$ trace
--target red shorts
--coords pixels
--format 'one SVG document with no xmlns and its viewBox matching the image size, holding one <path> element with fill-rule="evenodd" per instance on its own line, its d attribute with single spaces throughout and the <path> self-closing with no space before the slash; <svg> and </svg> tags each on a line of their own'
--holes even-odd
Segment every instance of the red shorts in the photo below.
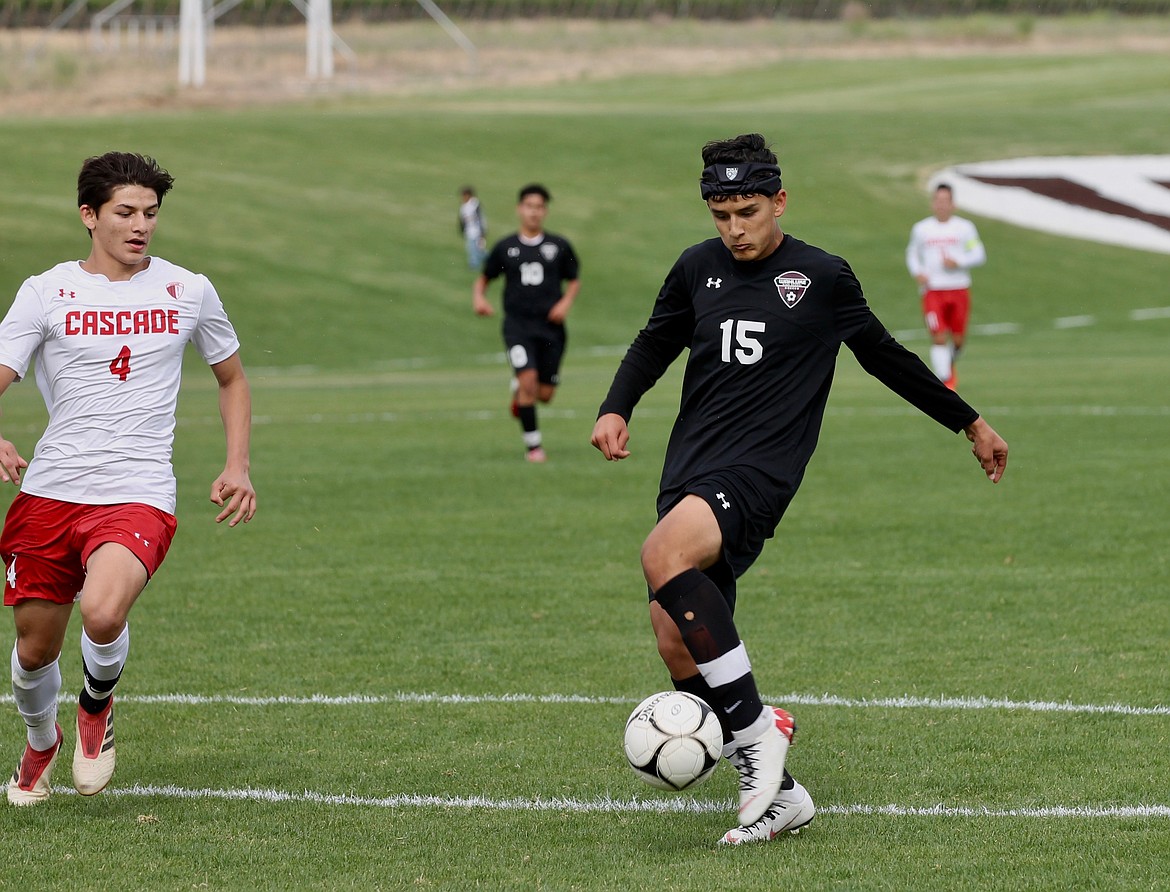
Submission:
<svg viewBox="0 0 1170 892">
<path fill-rule="evenodd" d="M 177 519 L 172 515 L 146 504 L 88 505 L 71 503 L 22 493 L 17 494 L 9 509 L 0 538 L 0 553 L 6 568 L 4 603 L 8 607 L 29 599 L 45 599 L 62 605 L 76 601 L 85 580 L 85 565 L 93 551 L 103 544 L 116 542 L 131 550 L 152 577 L 164 559 L 176 530 Z"/>
<path fill-rule="evenodd" d="M 968 289 L 957 289 L 953 290 L 927 290 L 922 297 L 923 312 L 927 327 L 933 335 L 943 331 L 949 331 L 959 335 L 965 334 L 970 308 L 970 295 Z"/>
</svg>

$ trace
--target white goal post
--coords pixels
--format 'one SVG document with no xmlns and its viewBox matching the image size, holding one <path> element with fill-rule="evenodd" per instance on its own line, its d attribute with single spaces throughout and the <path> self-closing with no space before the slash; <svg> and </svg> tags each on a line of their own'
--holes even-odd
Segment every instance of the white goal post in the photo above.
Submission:
<svg viewBox="0 0 1170 892">
<path fill-rule="evenodd" d="M 204 7 L 205 0 L 180 0 L 179 71 L 180 86 L 202 87 L 206 81 L 207 30 L 210 22 L 239 3 L 230 1 L 221 3 L 209 10 Z M 309 78 L 315 80 L 332 78 L 334 71 L 333 51 L 335 43 L 351 57 L 352 52 L 332 30 L 332 0 L 308 0 L 307 6 L 302 0 L 292 0 L 293 5 L 305 16 L 307 27 L 306 52 L 306 73 Z"/>
<path fill-rule="evenodd" d="M 180 86 L 203 87 L 206 77 L 207 31 L 218 17 L 238 4 L 241 0 L 223 0 L 209 9 L 205 6 L 211 0 L 180 0 L 179 33 L 179 82 Z M 306 75 L 312 80 L 328 80 L 334 76 L 334 47 L 353 60 L 357 56 L 334 32 L 332 26 L 332 0 L 290 0 L 304 16 L 307 24 L 306 57 Z M 467 54 L 472 74 L 478 70 L 477 50 L 474 44 L 432 0 L 416 0 L 419 4 Z M 112 12 L 118 11 L 133 0 L 116 0 L 108 9 Z"/>
</svg>

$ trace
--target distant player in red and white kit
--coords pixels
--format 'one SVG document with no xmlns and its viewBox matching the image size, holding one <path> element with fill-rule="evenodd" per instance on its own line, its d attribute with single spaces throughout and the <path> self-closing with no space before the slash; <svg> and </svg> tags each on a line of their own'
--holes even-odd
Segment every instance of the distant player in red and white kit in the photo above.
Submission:
<svg viewBox="0 0 1170 892">
<path fill-rule="evenodd" d="M 174 179 L 151 158 L 115 151 L 85 160 L 78 178 L 79 214 L 92 239 L 87 260 L 64 262 L 24 282 L 0 325 L 0 396 L 35 363 L 35 377 L 50 417 L 30 463 L 0 435 L 0 480 L 19 486 L 0 535 L 0 550 L 6 569 L 4 604 L 13 607 L 16 636 L 11 662 L 14 699 L 28 730 L 26 749 L 6 789 L 9 803 L 34 805 L 50 796 L 52 770 L 64 740 L 56 709 L 62 682 L 58 662 L 74 603 L 81 605 L 84 682 L 77 711 L 73 780 L 78 793 L 93 795 L 104 789 L 114 772 L 113 692 L 129 653 L 128 612 L 164 558 L 175 531 L 176 485 L 171 459 L 182 358 L 191 341 L 215 374 L 226 441 L 226 467 L 211 485 L 211 501 L 222 508 L 215 520 L 233 527 L 252 518 L 258 503 L 249 475 L 251 400 L 235 332 L 209 280 L 148 253 L 161 204 Z"/>
<path fill-rule="evenodd" d="M 975 226 L 971 221 L 954 214 L 953 189 L 947 184 L 938 184 L 932 196 L 932 215 L 916 223 L 912 229 L 906 253 L 906 263 L 910 273 L 919 284 L 922 296 L 924 318 L 932 340 L 930 358 L 933 371 L 952 390 L 958 384 L 954 366 L 964 345 L 970 306 L 971 268 L 985 264 L 986 253 Z"/>
</svg>

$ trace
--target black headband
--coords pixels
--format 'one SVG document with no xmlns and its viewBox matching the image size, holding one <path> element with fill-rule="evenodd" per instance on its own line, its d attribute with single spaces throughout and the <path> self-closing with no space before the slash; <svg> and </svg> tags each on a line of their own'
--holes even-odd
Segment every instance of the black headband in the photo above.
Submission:
<svg viewBox="0 0 1170 892">
<path fill-rule="evenodd" d="M 701 197 L 705 200 L 717 195 L 728 196 L 750 194 L 774 195 L 782 189 L 781 170 L 775 163 L 741 162 L 739 163 L 715 163 L 704 169 L 700 179 Z M 759 174 L 767 174 L 767 176 L 755 176 Z"/>
</svg>

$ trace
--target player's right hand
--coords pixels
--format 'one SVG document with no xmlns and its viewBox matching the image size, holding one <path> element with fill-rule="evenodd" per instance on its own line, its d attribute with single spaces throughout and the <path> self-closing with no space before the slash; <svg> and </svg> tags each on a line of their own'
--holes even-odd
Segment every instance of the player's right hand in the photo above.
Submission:
<svg viewBox="0 0 1170 892">
<path fill-rule="evenodd" d="M 9 441 L 0 438 L 0 481 L 13 484 L 19 487 L 21 480 L 20 470 L 28 467 L 28 462 L 19 455 L 14 444 Z"/>
<path fill-rule="evenodd" d="M 594 428 L 591 440 L 592 445 L 599 449 L 607 460 L 613 461 L 627 458 L 631 454 L 626 448 L 629 438 L 628 425 L 623 417 L 614 413 L 608 413 L 598 418 Z"/>
</svg>

